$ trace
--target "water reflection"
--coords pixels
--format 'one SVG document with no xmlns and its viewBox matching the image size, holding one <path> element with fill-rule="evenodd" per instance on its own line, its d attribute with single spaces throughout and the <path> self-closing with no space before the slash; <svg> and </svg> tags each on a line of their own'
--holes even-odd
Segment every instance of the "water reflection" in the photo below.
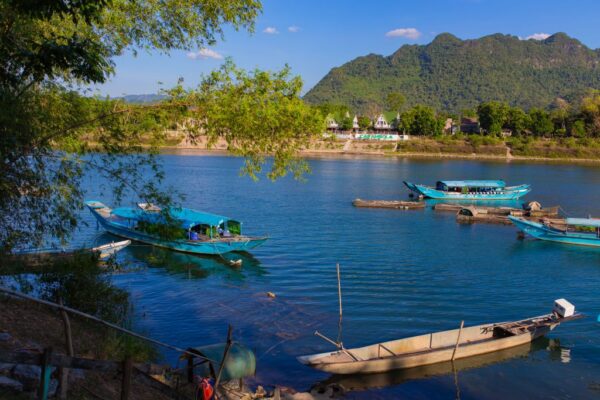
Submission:
<svg viewBox="0 0 600 400">
<path fill-rule="evenodd" d="M 248 276 L 262 276 L 267 274 L 267 270 L 261 266 L 261 262 L 248 252 L 230 253 L 220 256 L 197 255 L 177 252 L 148 245 L 135 243 L 126 249 L 126 253 L 128 257 L 128 261 L 133 264 L 140 263 L 150 268 L 164 268 L 168 273 L 173 274 L 185 275 L 189 279 L 203 279 L 213 275 L 222 276 L 231 280 L 243 280 Z M 234 260 L 241 260 L 243 264 L 239 267 L 234 267 L 229 264 Z"/>
<path fill-rule="evenodd" d="M 345 391 L 363 391 L 373 389 L 377 389 L 399 385 L 409 381 L 423 379 L 437 376 L 454 374 L 455 384 L 457 384 L 457 394 L 459 390 L 458 372 L 479 368 L 520 358 L 527 358 L 533 353 L 543 350 L 547 350 L 551 360 L 564 362 L 564 351 L 569 349 L 561 348 L 559 339 L 549 339 L 544 336 L 532 342 L 504 350 L 449 362 L 440 363 L 426 366 L 374 374 L 350 375 L 334 375 L 323 381 L 316 383 L 310 391 L 318 392 L 325 392 L 330 385 L 341 385 Z"/>
</svg>

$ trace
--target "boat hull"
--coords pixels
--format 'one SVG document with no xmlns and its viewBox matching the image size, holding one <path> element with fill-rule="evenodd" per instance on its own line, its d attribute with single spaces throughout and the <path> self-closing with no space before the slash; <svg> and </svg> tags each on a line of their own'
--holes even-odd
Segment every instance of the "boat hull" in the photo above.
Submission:
<svg viewBox="0 0 600 400">
<path fill-rule="evenodd" d="M 556 318 L 551 314 L 520 321 L 492 324 L 487 324 L 411 337 L 367 346 L 359 348 L 336 350 L 338 351 L 298 357 L 299 362 L 320 370 L 334 374 L 367 374 L 412 368 L 440 363 L 486 354 L 516 347 L 530 342 L 548 333 L 562 322 L 580 317 L 580 315 L 566 318 Z"/>
<path fill-rule="evenodd" d="M 137 231 L 123 224 L 111 221 L 106 218 L 97 211 L 97 208 L 88 205 L 88 207 L 102 228 L 112 234 L 117 236 L 160 247 L 182 252 L 194 254 L 217 255 L 233 252 L 249 251 L 264 243 L 269 239 L 266 237 L 249 237 L 213 240 L 209 241 L 173 240 L 166 240 Z"/>
<path fill-rule="evenodd" d="M 600 238 L 594 234 L 588 233 L 563 232 L 558 230 L 549 228 L 543 224 L 525 220 L 516 217 L 508 216 L 509 220 L 519 229 L 526 234 L 537 239 L 559 243 L 574 245 L 578 245 L 596 247 L 600 247 Z"/>
<path fill-rule="evenodd" d="M 501 191 L 485 193 L 469 193 L 447 192 L 435 189 L 434 188 L 422 185 L 410 183 L 405 181 L 404 183 L 411 191 L 428 198 L 446 200 L 515 200 L 520 198 L 529 193 L 531 189 L 529 185 L 523 185 L 512 187 L 508 187 Z"/>
</svg>

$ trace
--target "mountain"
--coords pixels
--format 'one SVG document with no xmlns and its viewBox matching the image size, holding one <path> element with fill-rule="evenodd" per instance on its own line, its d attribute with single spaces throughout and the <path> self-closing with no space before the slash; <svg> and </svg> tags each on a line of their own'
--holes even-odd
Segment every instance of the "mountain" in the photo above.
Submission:
<svg viewBox="0 0 600 400">
<path fill-rule="evenodd" d="M 600 50 L 593 50 L 563 33 L 557 33 L 543 40 L 523 40 L 511 35 L 495 34 L 472 40 L 462 40 L 448 33 L 439 35 L 428 45 L 405 45 L 389 56 L 371 54 L 357 58 L 339 67 L 334 68 L 303 97 L 311 104 L 336 103 L 347 105 L 359 113 L 384 108 L 386 95 L 391 92 L 401 92 L 406 98 L 406 105 L 425 104 L 444 111 L 455 112 L 474 107 L 482 101 L 497 100 L 527 108 L 548 106 L 557 96 L 572 100 L 590 88 L 600 88 Z"/>
<path fill-rule="evenodd" d="M 159 102 L 167 97 L 166 95 L 154 94 L 139 94 L 135 95 L 125 95 L 118 98 L 128 103 L 138 104 L 153 103 Z"/>
</svg>

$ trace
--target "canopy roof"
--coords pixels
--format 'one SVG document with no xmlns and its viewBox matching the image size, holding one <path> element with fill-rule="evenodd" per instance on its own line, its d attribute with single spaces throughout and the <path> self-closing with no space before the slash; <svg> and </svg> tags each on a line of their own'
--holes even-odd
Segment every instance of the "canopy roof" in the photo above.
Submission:
<svg viewBox="0 0 600 400">
<path fill-rule="evenodd" d="M 474 187 L 497 188 L 504 188 L 506 185 L 504 181 L 500 180 L 458 180 L 454 181 L 439 181 L 438 184 L 440 183 L 445 185 L 449 187 Z"/>
<path fill-rule="evenodd" d="M 566 221 L 565 221 L 567 225 L 577 226 L 581 226 L 594 227 L 600 228 L 600 219 L 590 218 L 566 218 Z"/>
<path fill-rule="evenodd" d="M 210 213 L 202 212 L 191 209 L 183 208 L 170 208 L 169 211 L 171 217 L 181 222 L 182 227 L 188 229 L 196 225 L 203 224 L 213 226 L 218 226 L 223 223 L 230 220 L 230 218 Z M 124 207 L 113 209 L 111 214 L 126 219 L 142 220 L 154 222 L 159 222 L 163 215 L 159 212 L 149 212 L 138 208 Z"/>
</svg>

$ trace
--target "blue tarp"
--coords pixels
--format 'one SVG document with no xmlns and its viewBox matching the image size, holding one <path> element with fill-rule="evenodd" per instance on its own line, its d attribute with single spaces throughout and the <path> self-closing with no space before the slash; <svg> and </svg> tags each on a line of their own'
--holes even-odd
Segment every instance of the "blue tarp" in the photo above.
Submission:
<svg viewBox="0 0 600 400">
<path fill-rule="evenodd" d="M 218 215 L 185 208 L 171 208 L 169 211 L 170 215 L 175 219 L 181 222 L 182 227 L 188 229 L 196 225 L 203 224 L 213 226 L 217 226 L 229 220 L 229 218 Z M 149 212 L 141 209 L 128 207 L 123 207 L 112 210 L 112 215 L 122 218 L 128 219 L 149 221 L 157 223 L 162 216 L 160 212 Z"/>
<path fill-rule="evenodd" d="M 493 188 L 504 188 L 506 185 L 504 181 L 500 180 L 459 180 L 455 181 L 439 181 L 438 184 L 440 183 L 445 185 L 449 187 L 470 187 Z"/>
<path fill-rule="evenodd" d="M 600 219 L 584 218 L 566 218 L 566 223 L 567 225 L 576 226 L 583 226 L 600 228 Z"/>
</svg>

